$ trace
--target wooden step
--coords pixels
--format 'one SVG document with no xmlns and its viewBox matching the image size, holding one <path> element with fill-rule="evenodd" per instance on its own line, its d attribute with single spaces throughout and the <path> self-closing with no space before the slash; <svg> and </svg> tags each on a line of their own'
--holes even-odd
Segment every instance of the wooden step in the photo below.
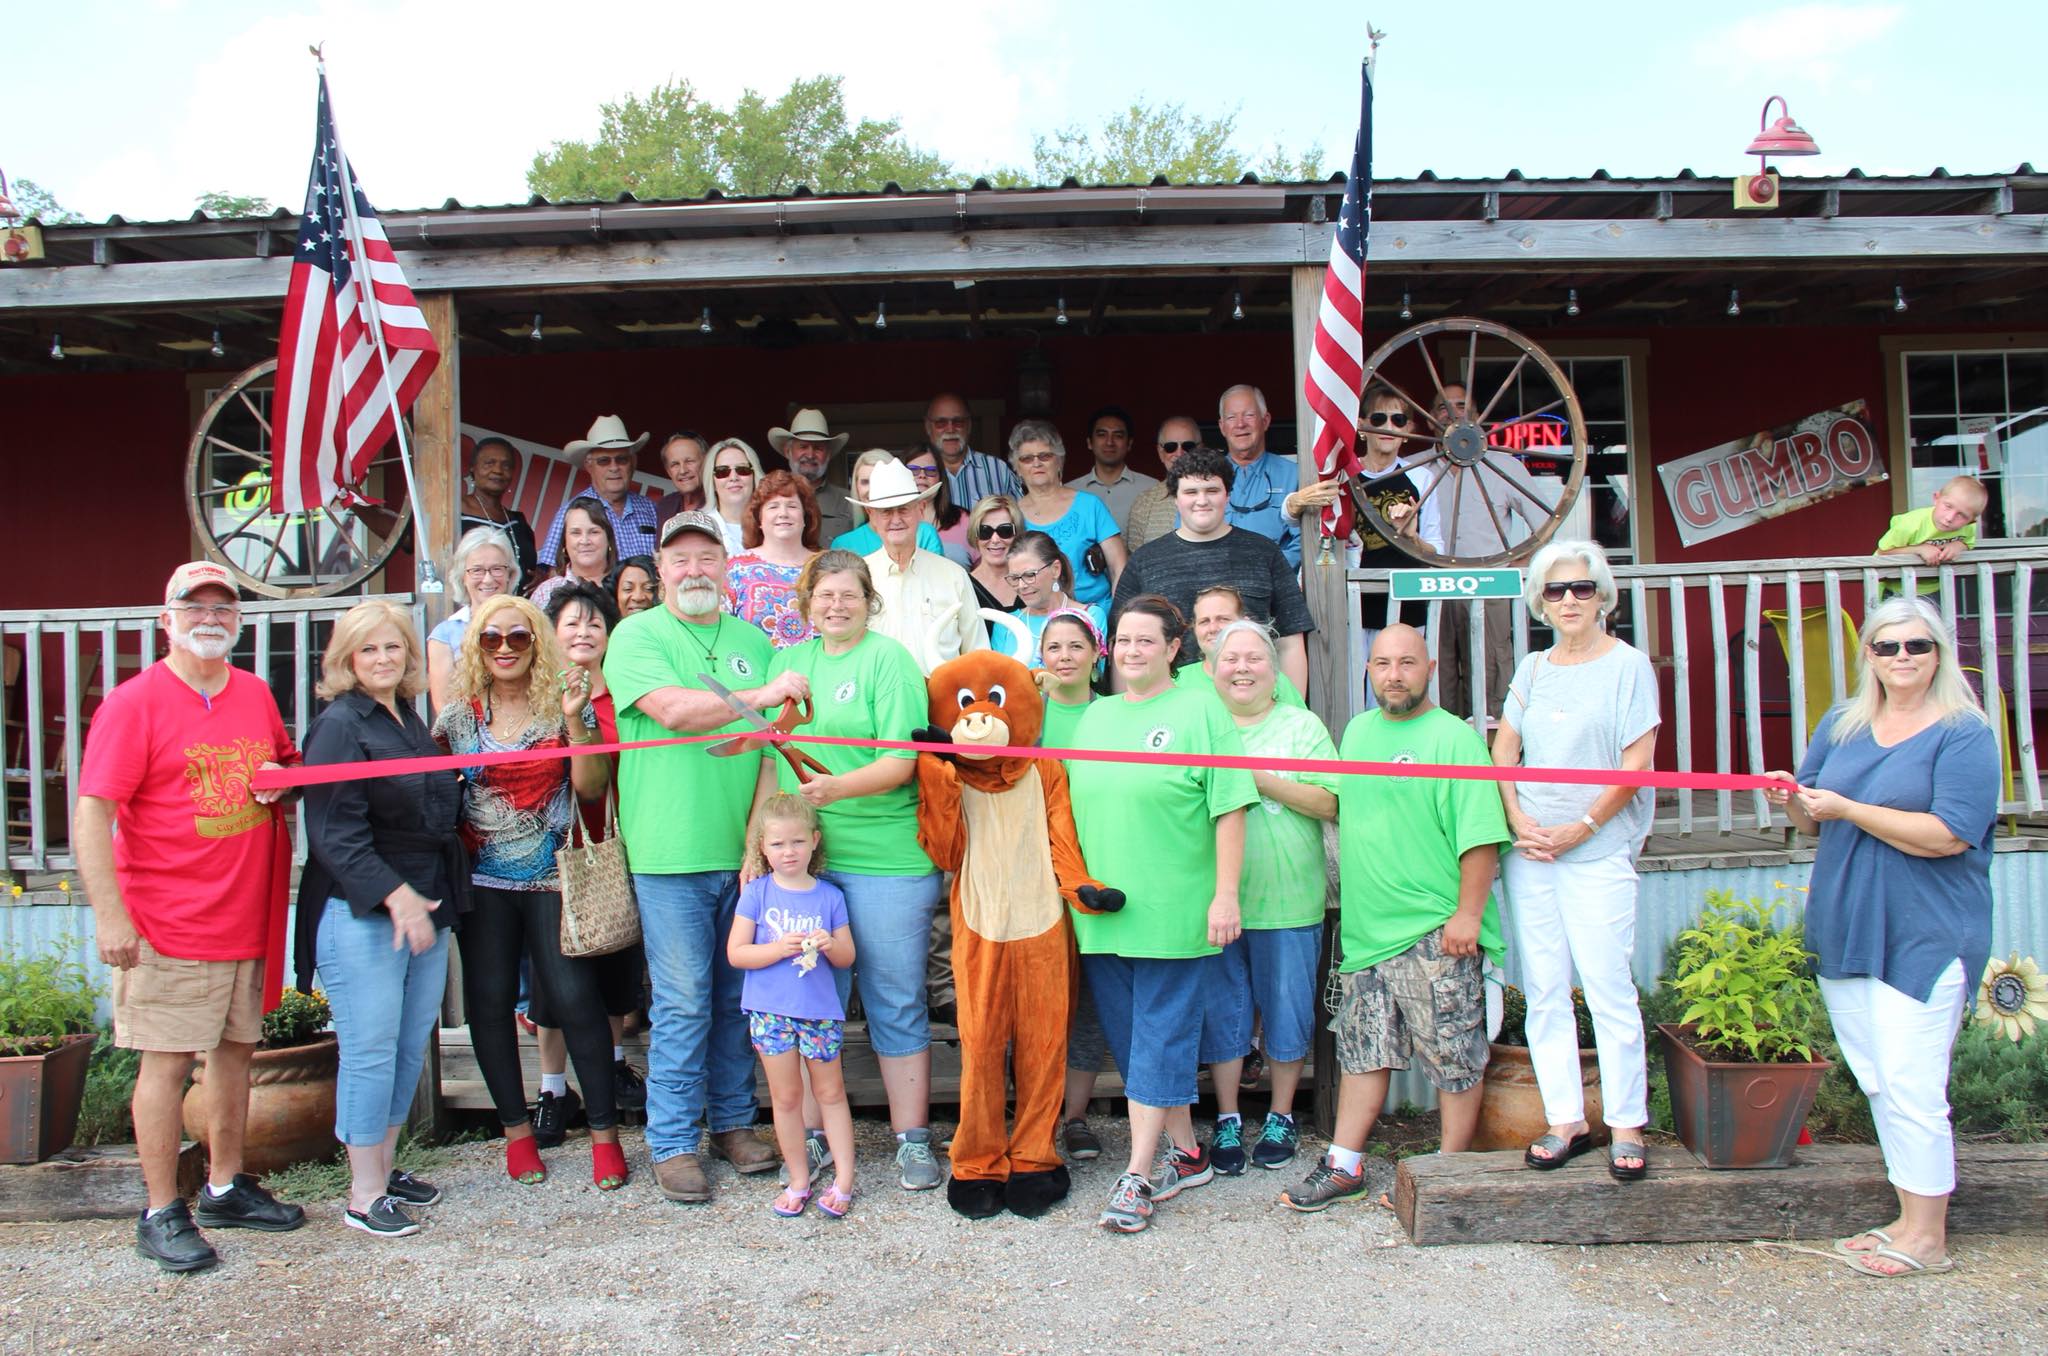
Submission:
<svg viewBox="0 0 2048 1356">
<path fill-rule="evenodd" d="M 133 1144 L 69 1149 L 39 1164 L 0 1165 L 0 1222 L 9 1223 L 137 1216 L 148 1204 L 148 1195 Z M 180 1147 L 176 1186 L 181 1195 L 189 1197 L 198 1191 L 205 1178 L 205 1153 L 199 1144 L 188 1140 Z"/>
</svg>

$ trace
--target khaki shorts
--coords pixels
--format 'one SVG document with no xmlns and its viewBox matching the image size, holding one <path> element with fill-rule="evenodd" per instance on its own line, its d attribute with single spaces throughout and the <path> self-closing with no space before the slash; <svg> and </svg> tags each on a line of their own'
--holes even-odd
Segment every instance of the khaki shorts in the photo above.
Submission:
<svg viewBox="0 0 2048 1356">
<path fill-rule="evenodd" d="M 1345 976 L 1342 999 L 1332 1023 L 1340 1066 L 1348 1074 L 1364 1074 L 1383 1069 L 1406 1070 L 1411 1054 L 1420 1058 L 1426 1077 L 1440 1090 L 1453 1093 L 1466 1091 L 1480 1083 L 1488 1056 L 1481 961 L 1478 956 L 1446 957 L 1442 952 L 1441 927 L 1421 939 L 1407 951 Z"/>
<path fill-rule="evenodd" d="M 262 997 L 265 963 L 262 959 L 227 961 L 184 960 L 161 955 L 145 940 L 140 941 L 140 962 L 131 969 L 114 971 L 113 998 L 116 1046 L 129 1049 L 176 1053 L 207 1053 L 225 1041 L 255 1045 L 261 1039 Z"/>
</svg>

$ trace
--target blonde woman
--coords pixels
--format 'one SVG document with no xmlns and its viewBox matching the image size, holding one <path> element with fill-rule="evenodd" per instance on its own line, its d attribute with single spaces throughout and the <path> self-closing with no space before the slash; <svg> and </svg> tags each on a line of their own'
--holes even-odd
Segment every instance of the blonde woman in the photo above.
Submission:
<svg viewBox="0 0 2048 1356">
<path fill-rule="evenodd" d="M 563 957 L 559 948 L 561 898 L 555 859 L 579 802 L 602 797 L 613 772 L 608 755 L 579 756 L 476 766 L 468 770 L 461 829 L 474 861 L 471 876 L 473 907 L 461 934 L 462 971 L 473 1049 L 507 1138 L 507 1173 L 522 1184 L 546 1179 L 528 1116 L 513 1017 L 522 954 L 529 958 L 532 982 L 547 1009 L 559 1017 L 591 1126 L 593 1179 L 602 1191 L 624 1186 L 628 1174 L 617 1140 L 612 1036 L 605 1012 L 599 968 L 590 961 Z M 599 737 L 588 670 L 568 662 L 552 626 L 532 603 L 511 595 L 488 599 L 474 613 L 456 669 L 448 705 L 436 720 L 435 735 L 452 753 L 467 754 L 595 744 Z"/>
<path fill-rule="evenodd" d="M 742 551 L 744 527 L 748 520 L 748 507 L 763 479 L 764 471 L 757 452 L 743 439 L 731 437 L 719 441 L 711 448 L 707 462 L 707 474 L 710 479 L 711 507 L 720 522 L 728 557 Z"/>
</svg>

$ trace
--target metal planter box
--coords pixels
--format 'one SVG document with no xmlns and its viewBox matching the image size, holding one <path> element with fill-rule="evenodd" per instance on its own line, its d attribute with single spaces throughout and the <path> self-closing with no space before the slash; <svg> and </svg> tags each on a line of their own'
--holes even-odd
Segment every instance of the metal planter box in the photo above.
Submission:
<svg viewBox="0 0 2048 1356">
<path fill-rule="evenodd" d="M 33 1163 L 43 1161 L 69 1146 L 76 1132 L 90 1056 L 97 1036 L 88 1033 L 67 1037 L 59 1049 L 44 1055 L 0 1057 L 0 1163 Z"/>
<path fill-rule="evenodd" d="M 1779 1168 L 1791 1166 L 1801 1128 L 1831 1062 L 1768 1064 L 1708 1061 L 1682 1038 L 1692 1033 L 1692 1027 L 1659 1023 L 1676 1132 L 1687 1149 L 1706 1167 L 1720 1169 Z"/>
</svg>

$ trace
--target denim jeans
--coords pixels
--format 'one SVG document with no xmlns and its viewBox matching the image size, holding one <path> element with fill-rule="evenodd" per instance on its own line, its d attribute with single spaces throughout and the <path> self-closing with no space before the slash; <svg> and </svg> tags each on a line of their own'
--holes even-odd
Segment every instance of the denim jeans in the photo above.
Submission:
<svg viewBox="0 0 2048 1356">
<path fill-rule="evenodd" d="M 1268 1059 L 1285 1062 L 1306 1058 L 1313 1038 L 1322 925 L 1312 924 L 1304 927 L 1248 930 L 1219 952 L 1203 958 L 1203 1017 L 1199 1060 L 1207 1066 L 1245 1057 L 1250 1051 L 1255 1011 L 1263 1016 L 1263 1048 Z"/>
<path fill-rule="evenodd" d="M 738 894 L 737 872 L 633 875 L 652 990 L 646 1139 L 653 1162 L 698 1150 L 705 1120 L 714 1133 L 751 1126 L 756 1120 L 755 1061 L 740 1003 L 743 975 L 726 958 Z"/>
<path fill-rule="evenodd" d="M 1197 1100 L 1198 1053 L 1203 1017 L 1203 959 L 1128 958 L 1109 954 L 1084 954 L 1081 958 L 1085 978 L 1091 988 L 1105 1037 L 1124 1082 L 1126 1099 L 1155 1109 L 1190 1105 Z"/>
<path fill-rule="evenodd" d="M 380 909 L 358 919 L 345 899 L 330 898 L 316 928 L 316 959 L 319 980 L 332 1009 L 339 1053 L 336 1093 L 336 1138 L 346 1145 L 363 1148 L 382 1144 L 391 1128 L 405 1123 L 419 1083 L 429 1039 L 437 1024 L 447 975 L 449 932 L 438 928 L 433 946 L 418 956 L 394 947 L 391 917 Z"/>
<path fill-rule="evenodd" d="M 851 981 L 858 984 L 871 1047 L 878 1056 L 899 1057 L 918 1054 L 930 1047 L 926 972 L 933 918 L 942 898 L 944 877 L 936 872 L 915 876 L 882 876 L 826 871 L 819 874 L 843 892 L 856 951 Z M 848 971 L 834 970 L 843 1005 L 849 993 Z"/>
</svg>

